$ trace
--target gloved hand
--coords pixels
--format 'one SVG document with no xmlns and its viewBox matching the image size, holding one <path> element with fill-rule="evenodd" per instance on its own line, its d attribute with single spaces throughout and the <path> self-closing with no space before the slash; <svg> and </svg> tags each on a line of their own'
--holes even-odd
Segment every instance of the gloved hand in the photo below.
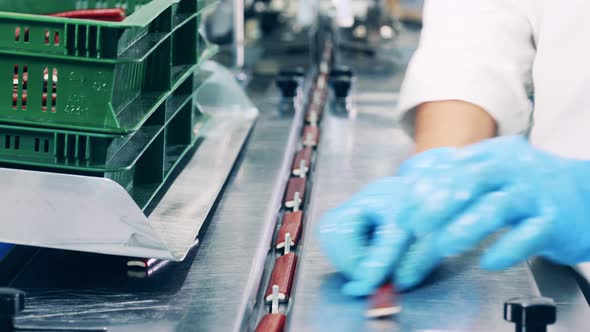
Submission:
<svg viewBox="0 0 590 332">
<path fill-rule="evenodd" d="M 454 152 L 450 149 L 436 149 L 421 154 L 409 160 L 400 167 L 398 173 L 404 176 L 385 178 L 369 185 L 342 205 L 330 211 L 321 219 L 318 229 L 318 236 L 321 247 L 333 265 L 350 280 L 344 287 L 343 292 L 348 295 L 357 296 L 369 295 L 388 278 L 395 277 L 397 288 L 402 290 L 418 283 L 439 263 L 440 257 L 434 250 L 433 242 L 426 239 L 415 244 L 410 233 L 399 228 L 396 221 L 404 219 L 411 209 L 409 194 L 411 192 L 408 179 L 418 177 L 421 172 L 440 163 Z"/>
<path fill-rule="evenodd" d="M 419 237 L 427 236 L 432 239 L 438 252 L 443 256 L 457 255 L 472 248 L 488 236 L 502 229 L 509 229 L 482 257 L 481 264 L 483 268 L 494 270 L 507 268 L 534 256 L 542 256 L 561 264 L 573 264 L 590 260 L 590 161 L 566 159 L 539 150 L 530 145 L 524 137 L 501 137 L 460 149 L 450 161 L 424 171 L 419 178 L 414 179 L 412 196 L 419 204 L 419 209 L 410 218 L 398 219 L 398 225 Z"/>
</svg>

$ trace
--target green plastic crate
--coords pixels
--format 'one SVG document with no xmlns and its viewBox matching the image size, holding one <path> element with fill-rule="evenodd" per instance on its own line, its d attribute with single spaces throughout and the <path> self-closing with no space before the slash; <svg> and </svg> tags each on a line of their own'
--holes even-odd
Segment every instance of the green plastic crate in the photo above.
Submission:
<svg viewBox="0 0 590 332">
<path fill-rule="evenodd" d="M 215 54 L 216 48 L 208 44 L 199 32 L 202 12 L 215 2 L 191 0 L 101 0 L 60 1 L 60 5 L 39 0 L 35 2 L 39 6 L 20 6 L 18 1 L 8 2 L 0 0 L 0 10 L 20 12 L 0 12 L 0 79 L 0 100 L 0 122 L 21 125 L 115 134 L 126 134 L 137 131 L 157 108 L 156 103 L 171 91 L 181 77 L 195 69 L 199 62 Z M 44 13 L 82 8 L 102 8 L 116 5 L 131 7 L 134 13 L 122 22 L 106 22 L 59 18 L 26 14 L 34 7 L 36 13 Z M 19 40 L 15 40 L 16 28 L 20 31 Z M 57 34 L 59 42 L 55 43 Z"/>
<path fill-rule="evenodd" d="M 192 72 L 191 75 L 185 75 L 170 95 L 162 99 L 156 104 L 157 108 L 141 129 L 134 133 L 126 135 L 117 135 L 86 132 L 70 131 L 7 125 L 0 125 L 0 162 L 34 166 L 47 166 L 58 169 L 102 171 L 113 170 L 119 170 L 127 168 L 134 162 L 133 158 L 143 152 L 142 148 L 146 148 L 145 142 L 138 144 L 147 133 L 165 126 L 180 108 L 191 102 L 195 90 Z M 123 158 L 119 157 L 122 155 L 129 157 Z"/>
<path fill-rule="evenodd" d="M 109 178 L 123 186 L 131 195 L 141 208 L 145 208 L 157 194 L 167 179 L 176 168 L 184 155 L 188 153 L 197 141 L 198 136 L 195 129 L 198 123 L 205 123 L 206 117 L 194 106 L 193 97 L 196 84 L 191 76 L 152 114 L 144 126 L 136 133 L 126 136 L 116 136 L 98 135 L 81 132 L 49 131 L 41 128 L 0 126 L 0 167 L 14 168 Z"/>
</svg>

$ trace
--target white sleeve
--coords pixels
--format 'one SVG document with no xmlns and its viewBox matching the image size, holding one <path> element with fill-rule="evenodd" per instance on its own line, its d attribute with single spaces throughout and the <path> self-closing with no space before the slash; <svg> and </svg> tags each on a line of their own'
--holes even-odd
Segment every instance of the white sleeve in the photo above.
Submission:
<svg viewBox="0 0 590 332">
<path fill-rule="evenodd" d="M 528 97 L 528 90 L 532 81 L 532 66 L 536 52 L 533 40 L 532 26 L 523 9 L 518 7 L 517 0 L 425 0 L 422 32 L 419 46 L 409 65 L 400 95 L 399 114 L 402 126 L 409 135 L 413 136 L 415 112 L 416 106 L 426 102 L 446 100 L 461 100 L 480 106 L 490 114 L 497 122 L 499 135 L 506 135 L 522 133 L 528 129 L 532 110 L 532 104 Z"/>
</svg>

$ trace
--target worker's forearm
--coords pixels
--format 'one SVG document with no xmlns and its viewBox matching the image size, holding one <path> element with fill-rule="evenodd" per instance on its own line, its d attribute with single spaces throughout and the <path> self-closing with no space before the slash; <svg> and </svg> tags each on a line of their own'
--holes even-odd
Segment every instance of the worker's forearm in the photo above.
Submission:
<svg viewBox="0 0 590 332">
<path fill-rule="evenodd" d="M 488 113 L 478 106 L 463 101 L 455 100 L 440 101 L 425 103 L 419 106 L 416 112 L 415 135 L 416 149 L 415 153 L 419 153 L 430 149 L 442 147 L 458 147 L 474 143 L 489 138 L 496 136 L 496 122 Z"/>
</svg>

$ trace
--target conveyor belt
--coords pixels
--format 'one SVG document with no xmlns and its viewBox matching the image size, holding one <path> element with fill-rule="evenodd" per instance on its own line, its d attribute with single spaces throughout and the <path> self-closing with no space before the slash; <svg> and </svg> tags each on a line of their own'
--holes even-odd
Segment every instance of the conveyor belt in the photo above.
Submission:
<svg viewBox="0 0 590 332">
<path fill-rule="evenodd" d="M 291 297 L 299 256 L 305 249 L 301 246 L 301 233 L 305 227 L 308 196 L 311 192 L 313 171 L 320 139 L 320 126 L 328 95 L 329 68 L 331 67 L 333 48 L 331 43 L 326 44 L 318 71 L 314 71 L 314 76 L 309 91 L 305 91 L 306 98 L 304 102 L 303 114 L 294 120 L 305 122 L 297 141 L 298 150 L 292 158 L 293 162 L 289 173 L 291 177 L 288 180 L 274 235 L 274 239 L 270 245 L 265 264 L 266 268 L 259 287 L 258 298 L 244 328 L 258 332 L 283 332 L 292 304 Z"/>
</svg>

